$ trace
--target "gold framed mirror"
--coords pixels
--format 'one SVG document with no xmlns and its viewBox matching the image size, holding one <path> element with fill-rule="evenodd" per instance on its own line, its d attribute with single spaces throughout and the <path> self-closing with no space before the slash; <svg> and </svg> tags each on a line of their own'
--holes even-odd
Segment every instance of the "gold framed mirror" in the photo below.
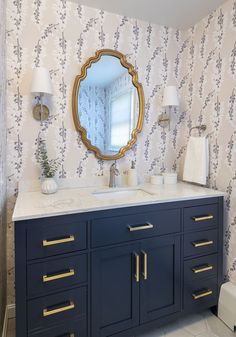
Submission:
<svg viewBox="0 0 236 337">
<path fill-rule="evenodd" d="M 138 76 L 133 66 L 127 62 L 126 57 L 121 53 L 117 51 L 108 49 L 97 50 L 94 56 L 89 58 L 86 63 L 82 66 L 81 74 L 76 76 L 73 89 L 72 104 L 73 118 L 76 129 L 81 134 L 81 138 L 83 142 L 89 150 L 94 152 L 96 157 L 103 160 L 115 160 L 124 156 L 126 151 L 130 150 L 137 140 L 137 134 L 141 132 L 144 118 L 144 95 L 142 86 L 138 81 Z"/>
</svg>

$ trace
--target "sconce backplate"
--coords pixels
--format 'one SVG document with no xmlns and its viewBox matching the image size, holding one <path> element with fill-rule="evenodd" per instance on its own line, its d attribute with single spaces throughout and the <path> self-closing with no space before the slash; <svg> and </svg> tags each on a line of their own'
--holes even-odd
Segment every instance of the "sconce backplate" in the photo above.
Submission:
<svg viewBox="0 0 236 337">
<path fill-rule="evenodd" d="M 48 119 L 49 115 L 49 110 L 47 106 L 39 104 L 37 104 L 33 109 L 33 116 L 36 120 L 41 121 L 46 121 L 44 120 Z"/>
<path fill-rule="evenodd" d="M 169 116 L 165 113 L 163 113 L 159 116 L 158 120 L 158 124 L 162 127 L 164 128 L 166 127 L 170 124 L 170 120 Z"/>
</svg>

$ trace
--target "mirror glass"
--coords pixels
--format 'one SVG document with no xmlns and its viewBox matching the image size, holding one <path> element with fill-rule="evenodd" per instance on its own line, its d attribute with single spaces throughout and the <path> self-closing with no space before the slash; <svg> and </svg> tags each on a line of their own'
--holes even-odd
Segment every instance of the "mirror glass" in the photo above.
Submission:
<svg viewBox="0 0 236 337">
<path fill-rule="evenodd" d="M 104 156 L 112 156 L 115 154 L 131 140 L 133 131 L 136 127 L 139 117 L 139 100 L 138 91 L 132 82 L 132 77 L 129 73 L 127 68 L 122 65 L 119 58 L 111 55 L 102 55 L 99 60 L 91 65 L 87 70 L 87 76 L 81 80 L 77 97 L 78 101 L 78 107 L 77 111 L 81 126 L 87 131 L 87 138 L 93 146 L 97 147 Z"/>
<path fill-rule="evenodd" d="M 73 89 L 72 104 L 73 102 L 73 117 L 76 129 L 80 132 L 82 141 L 90 151 L 94 152 L 97 158 L 105 160 L 115 160 L 123 157 L 128 150 L 131 149 L 137 140 L 137 134 L 141 132 L 143 124 L 144 114 L 144 95 L 142 86 L 138 81 L 138 76 L 132 64 L 128 63 L 124 55 L 116 50 L 106 49 L 96 51 L 95 56 L 90 57 L 81 69 L 81 74 L 76 76 Z"/>
</svg>

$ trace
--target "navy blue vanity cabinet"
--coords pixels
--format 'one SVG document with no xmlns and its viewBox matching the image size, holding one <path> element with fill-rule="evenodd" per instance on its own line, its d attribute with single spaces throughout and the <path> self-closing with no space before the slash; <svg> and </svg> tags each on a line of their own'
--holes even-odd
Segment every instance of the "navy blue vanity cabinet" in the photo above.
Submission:
<svg viewBox="0 0 236 337">
<path fill-rule="evenodd" d="M 222 281 L 223 197 L 215 197 L 121 208 L 19 221 L 15 222 L 16 295 L 16 337 L 124 337 L 137 336 L 188 313 L 216 306 Z"/>
<path fill-rule="evenodd" d="M 159 238 L 154 238 L 144 241 L 141 246 L 141 251 L 140 255 L 141 261 L 140 303 L 140 322 L 143 323 L 155 320 L 161 317 L 180 311 L 181 301 L 181 285 L 180 250 L 180 236 L 167 236 Z"/>
<path fill-rule="evenodd" d="M 91 281 L 92 287 L 91 299 L 92 301 L 92 314 L 91 318 L 92 324 L 92 336 L 109 336 L 113 334 L 133 327 L 139 325 L 139 262 L 139 256 L 140 248 L 138 243 L 129 245 L 106 249 L 93 253 L 91 261 L 92 265 Z"/>
</svg>

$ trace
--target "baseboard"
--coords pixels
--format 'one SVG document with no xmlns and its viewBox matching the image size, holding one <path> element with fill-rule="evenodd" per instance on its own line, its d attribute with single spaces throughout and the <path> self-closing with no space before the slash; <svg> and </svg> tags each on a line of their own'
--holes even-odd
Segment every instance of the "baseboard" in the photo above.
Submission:
<svg viewBox="0 0 236 337">
<path fill-rule="evenodd" d="M 7 333 L 8 319 L 8 313 L 7 306 L 5 310 L 4 320 L 3 324 L 2 337 L 7 337 Z"/>
<path fill-rule="evenodd" d="M 16 307 L 15 304 L 9 304 L 8 306 L 7 304 L 8 319 L 15 318 L 16 316 L 15 311 Z"/>
<path fill-rule="evenodd" d="M 7 337 L 8 320 L 14 318 L 15 318 L 15 304 L 9 304 L 11 305 L 7 305 L 5 310 L 4 321 L 2 335 L 2 337 Z"/>
</svg>

